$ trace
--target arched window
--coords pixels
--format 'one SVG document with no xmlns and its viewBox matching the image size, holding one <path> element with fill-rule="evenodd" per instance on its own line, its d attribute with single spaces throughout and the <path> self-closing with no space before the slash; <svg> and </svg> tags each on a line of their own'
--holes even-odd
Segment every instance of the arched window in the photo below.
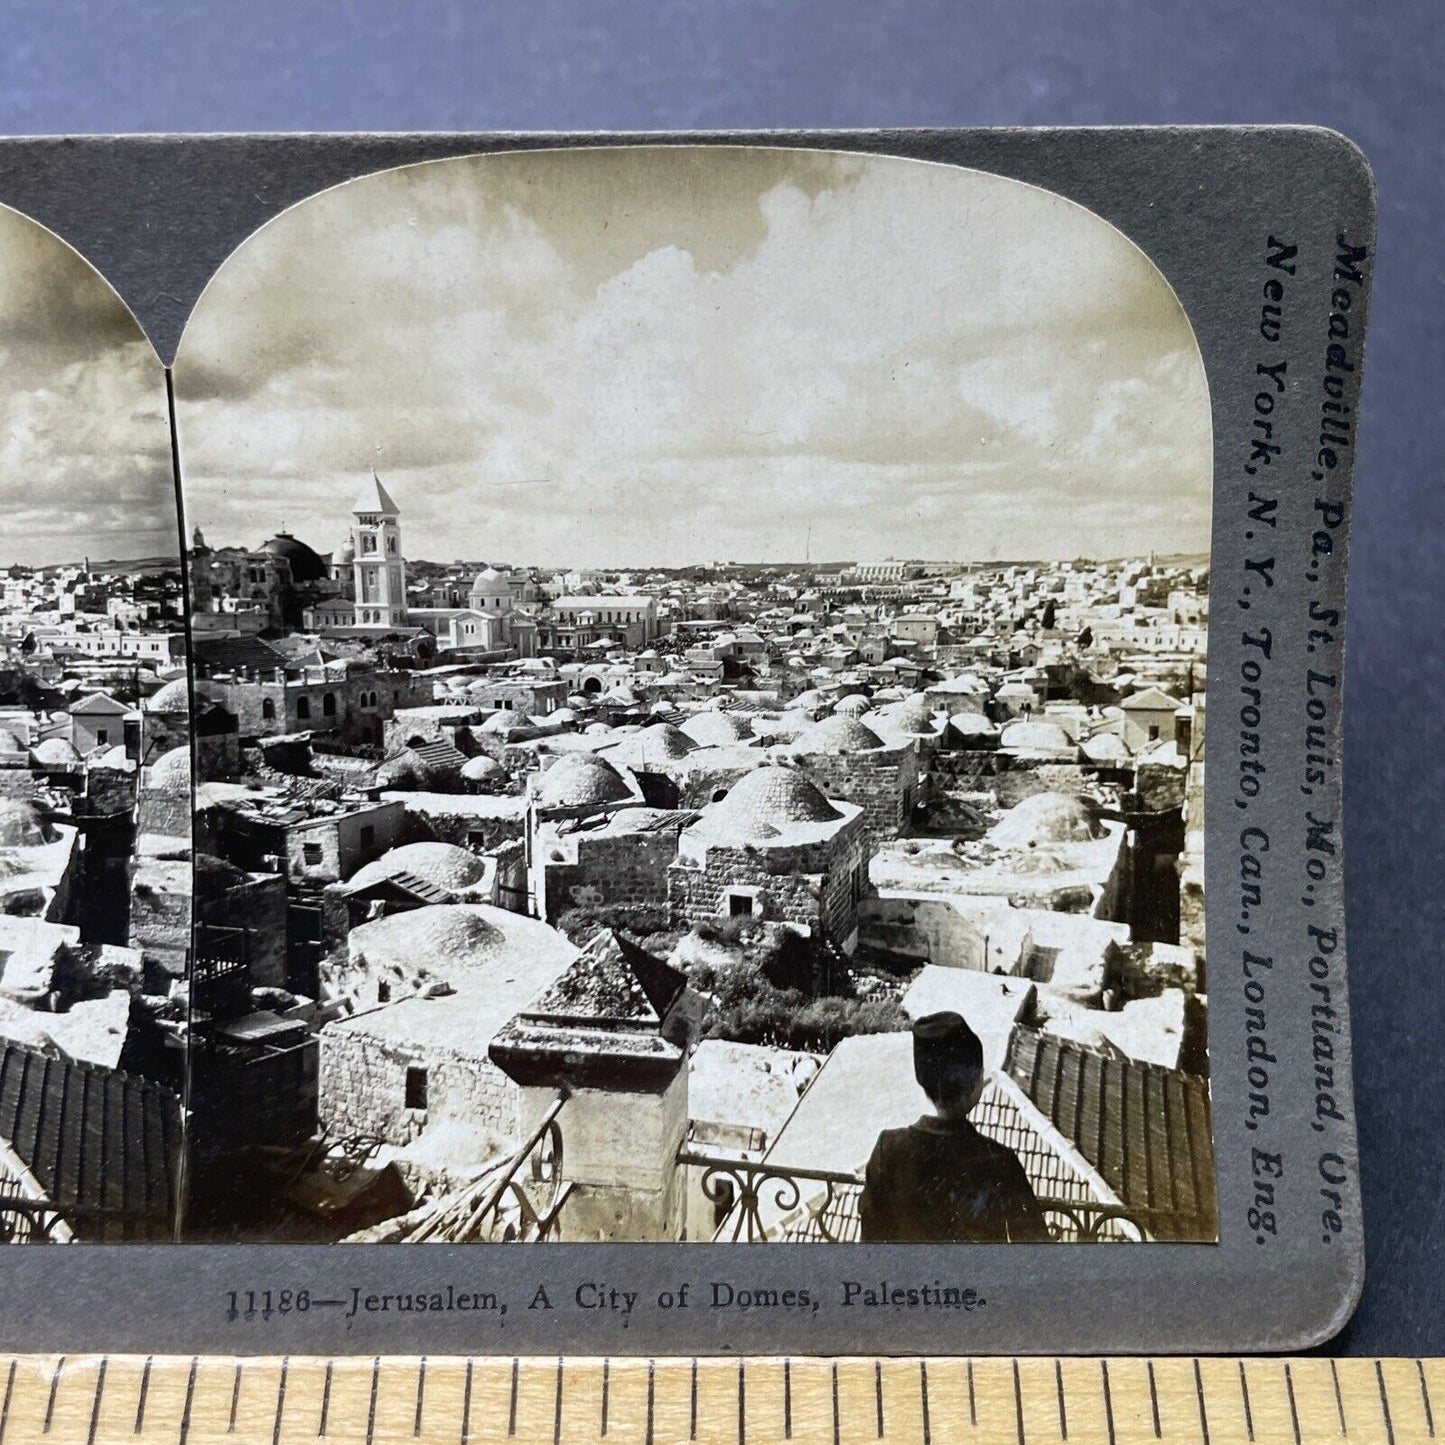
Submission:
<svg viewBox="0 0 1445 1445">
<path fill-rule="evenodd" d="M 268 697 L 263 699 L 262 704 L 262 716 L 264 720 L 274 720 L 276 715 L 275 702 Z"/>
<path fill-rule="evenodd" d="M 309 698 L 302 696 L 297 698 L 296 709 L 296 715 L 298 719 L 309 719 L 311 714 Z"/>
<path fill-rule="evenodd" d="M 323 696 L 322 705 L 322 712 L 325 717 L 335 717 L 337 709 L 336 699 L 333 693 L 328 692 Z"/>
</svg>

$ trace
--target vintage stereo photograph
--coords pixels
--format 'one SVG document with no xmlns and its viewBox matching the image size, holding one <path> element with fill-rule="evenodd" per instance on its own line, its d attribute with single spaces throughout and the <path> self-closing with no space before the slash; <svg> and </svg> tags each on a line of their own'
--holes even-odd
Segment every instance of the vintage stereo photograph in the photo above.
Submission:
<svg viewBox="0 0 1445 1445">
<path fill-rule="evenodd" d="M 6 523 L 0 545 L 0 1221 L 1 1251 L 0 1339 L 27 1348 L 545 1352 L 1259 1349 L 1317 1342 L 1344 1322 L 1359 1287 L 1361 1243 L 1345 978 L 1340 749 L 1350 485 L 1374 244 L 1373 182 L 1350 142 L 1321 129 L 1220 129 L 656 136 L 339 136 L 0 142 L 0 438 Z"/>
</svg>

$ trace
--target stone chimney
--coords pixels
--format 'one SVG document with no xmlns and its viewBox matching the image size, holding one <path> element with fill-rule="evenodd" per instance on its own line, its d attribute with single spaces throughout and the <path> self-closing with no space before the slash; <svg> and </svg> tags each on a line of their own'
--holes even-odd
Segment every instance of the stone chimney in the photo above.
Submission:
<svg viewBox="0 0 1445 1445">
<path fill-rule="evenodd" d="M 701 1000 L 687 986 L 685 975 L 616 934 L 599 933 L 572 966 L 495 1036 L 489 1050 L 492 1061 L 523 1088 L 522 1130 L 530 1130 L 562 1090 L 568 1098 L 558 1120 L 562 1139 L 561 1177 L 574 1186 L 561 1217 L 561 1240 L 673 1241 L 681 1237 L 685 1207 L 685 1180 L 675 1161 L 688 1129 L 688 1061 L 701 1015 Z"/>
</svg>

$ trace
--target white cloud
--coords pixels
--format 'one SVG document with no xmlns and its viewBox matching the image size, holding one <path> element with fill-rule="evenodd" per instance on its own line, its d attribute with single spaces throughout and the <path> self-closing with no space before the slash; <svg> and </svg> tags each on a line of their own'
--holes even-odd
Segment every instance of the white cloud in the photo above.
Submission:
<svg viewBox="0 0 1445 1445">
<path fill-rule="evenodd" d="M 1066 554 L 1206 548 L 1211 480 L 1209 419 L 1203 372 L 1188 326 L 1162 277 L 1117 231 L 1060 198 L 998 177 L 911 162 L 767 150 L 537 152 L 436 163 L 354 182 L 289 211 L 236 252 L 201 299 L 176 360 L 187 509 L 215 541 L 257 541 L 282 522 L 325 549 L 338 538 L 358 474 L 376 464 L 403 507 L 404 538 L 411 556 L 619 563 L 800 555 L 811 526 L 813 556 Z"/>
</svg>

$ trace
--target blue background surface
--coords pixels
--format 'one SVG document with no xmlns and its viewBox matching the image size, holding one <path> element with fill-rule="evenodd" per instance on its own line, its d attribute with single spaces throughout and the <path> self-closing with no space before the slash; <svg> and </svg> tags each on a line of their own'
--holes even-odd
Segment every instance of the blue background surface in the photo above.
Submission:
<svg viewBox="0 0 1445 1445">
<path fill-rule="evenodd" d="M 1355 497 L 1347 705 L 1346 825 L 1350 963 L 1369 1266 L 1362 1304 L 1336 1348 L 1353 1353 L 1445 1353 L 1442 1191 L 1445 1114 L 1440 937 L 1445 919 L 1441 837 L 1441 455 L 1445 448 L 1442 152 L 1441 10 L 1434 0 L 1140 3 L 1117 0 L 766 4 L 741 0 L 500 4 L 381 0 L 253 0 L 243 5 L 12 0 L 0 9 L 0 133 L 354 130 L 627 129 L 1284 122 L 1328 124 L 1349 134 L 1372 160 L 1381 192 L 1381 225 Z"/>
</svg>

